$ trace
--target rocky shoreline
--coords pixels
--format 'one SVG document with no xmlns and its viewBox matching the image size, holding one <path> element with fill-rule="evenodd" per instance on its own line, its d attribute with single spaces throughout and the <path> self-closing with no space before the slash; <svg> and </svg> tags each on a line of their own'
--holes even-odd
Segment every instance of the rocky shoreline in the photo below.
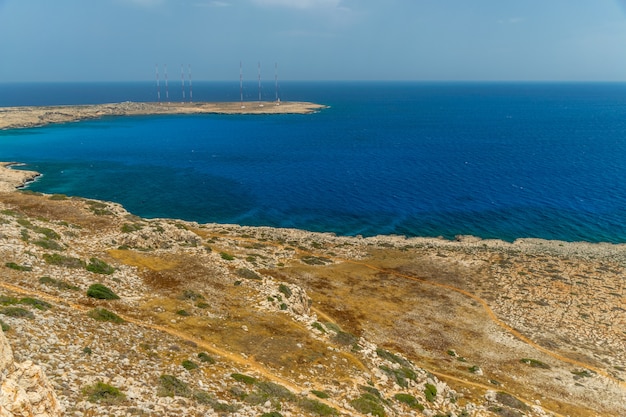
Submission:
<svg viewBox="0 0 626 417">
<path fill-rule="evenodd" d="M 0 130 L 37 127 L 51 124 L 62 123 L 113 116 L 171 115 L 177 114 L 307 114 L 322 110 L 328 106 L 305 102 L 281 102 L 278 106 L 277 102 L 243 102 L 245 103 L 235 102 L 161 103 L 125 102 L 117 103 L 90 105 L 40 106 L 6 107 L 0 108 Z"/>
<path fill-rule="evenodd" d="M 346 237 L 288 229 L 195 223 L 169 219 L 142 219 L 127 212 L 118 204 L 64 196 L 14 191 L 35 173 L 12 170 L 4 163 L 0 169 L 0 217 L 0 316 L 17 363 L 40 365 L 48 379 L 28 386 L 52 386 L 54 399 L 42 390 L 38 398 L 52 398 L 46 412 L 19 415 L 48 416 L 150 415 L 169 416 L 318 416 L 329 415 L 518 417 L 525 416 L 626 416 L 626 311 L 626 245 L 578 243 L 522 239 L 512 243 L 461 236 L 454 240 L 381 236 L 368 238 Z M 111 290 L 119 299 L 100 299 L 87 295 L 96 282 Z"/>
</svg>

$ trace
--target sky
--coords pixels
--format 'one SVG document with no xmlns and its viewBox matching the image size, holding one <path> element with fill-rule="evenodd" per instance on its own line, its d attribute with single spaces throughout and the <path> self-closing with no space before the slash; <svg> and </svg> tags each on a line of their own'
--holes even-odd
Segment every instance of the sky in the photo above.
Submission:
<svg viewBox="0 0 626 417">
<path fill-rule="evenodd" d="M 194 80 L 238 80 L 241 61 L 245 78 L 256 78 L 260 61 L 264 77 L 273 78 L 276 63 L 280 80 L 544 81 L 626 81 L 626 0 L 0 0 L 0 82 L 65 81 L 137 81 L 154 79 L 157 64 L 162 75 L 167 64 L 170 78 L 180 77 L 180 66 L 191 66 Z"/>
</svg>

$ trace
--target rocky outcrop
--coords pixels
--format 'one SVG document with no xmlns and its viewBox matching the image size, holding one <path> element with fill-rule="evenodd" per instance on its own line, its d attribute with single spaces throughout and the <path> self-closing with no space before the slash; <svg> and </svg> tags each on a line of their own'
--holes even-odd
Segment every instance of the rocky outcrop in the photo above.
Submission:
<svg viewBox="0 0 626 417">
<path fill-rule="evenodd" d="M 0 332 L 0 367 L 1 377 L 0 388 L 0 417 L 53 417 L 62 415 L 60 406 L 52 387 L 41 368 L 30 361 L 19 363 L 14 362 L 12 350 L 3 332 Z"/>
</svg>

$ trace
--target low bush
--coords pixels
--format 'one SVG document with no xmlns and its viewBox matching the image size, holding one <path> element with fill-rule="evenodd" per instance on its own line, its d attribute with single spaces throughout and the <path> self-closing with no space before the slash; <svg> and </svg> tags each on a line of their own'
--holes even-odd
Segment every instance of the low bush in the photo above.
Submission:
<svg viewBox="0 0 626 417">
<path fill-rule="evenodd" d="M 216 363 L 215 359 L 210 356 L 205 352 L 201 352 L 197 354 L 198 358 L 201 362 L 202 362 L 210 364 L 214 364 Z"/>
<path fill-rule="evenodd" d="M 537 368 L 546 369 L 550 369 L 549 365 L 538 360 L 528 358 L 524 358 L 520 360 L 520 362 L 530 366 L 530 367 Z"/>
<path fill-rule="evenodd" d="M 322 417 L 339 415 L 339 413 L 336 409 L 329 406 L 319 401 L 312 399 L 302 398 L 297 401 L 298 406 L 299 406 L 304 410 L 308 412 Z"/>
<path fill-rule="evenodd" d="M 80 259 L 68 256 L 61 255 L 56 253 L 54 254 L 44 254 L 43 258 L 45 262 L 51 265 L 55 265 L 70 268 L 81 268 L 85 267 L 85 262 Z"/>
<path fill-rule="evenodd" d="M 252 385 L 256 383 L 257 379 L 253 377 L 245 375 L 238 373 L 233 373 L 232 372 L 231 377 L 237 381 L 242 382 L 248 385 Z"/>
<path fill-rule="evenodd" d="M 292 296 L 292 292 L 290 288 L 287 286 L 283 284 L 280 284 L 279 287 L 279 292 L 280 292 L 286 296 L 288 298 L 290 298 Z"/>
<path fill-rule="evenodd" d="M 163 397 L 172 397 L 176 396 L 187 397 L 191 396 L 191 391 L 187 384 L 172 375 L 162 374 L 159 379 L 159 388 L 156 395 Z"/>
<path fill-rule="evenodd" d="M 97 258 L 90 258 L 90 263 L 85 267 L 88 271 L 99 274 L 111 275 L 116 269 L 109 265 L 105 262 Z"/>
<path fill-rule="evenodd" d="M 424 393 L 426 398 L 428 402 L 433 402 L 437 394 L 437 390 L 435 386 L 433 384 L 427 383 L 425 385 Z"/>
<path fill-rule="evenodd" d="M 98 321 L 102 321 L 111 322 L 119 324 L 124 323 L 124 321 L 121 317 L 114 313 L 104 308 L 95 308 L 87 313 L 88 316 Z"/>
<path fill-rule="evenodd" d="M 65 247 L 61 244 L 53 240 L 47 239 L 40 239 L 33 242 L 32 243 L 44 249 L 48 250 L 61 251 L 65 250 Z"/>
<path fill-rule="evenodd" d="M 236 273 L 241 277 L 246 279 L 255 280 L 260 280 L 262 279 L 258 274 L 251 270 L 246 268 L 239 268 L 241 269 L 237 269 Z"/>
<path fill-rule="evenodd" d="M 194 362 L 190 360 L 185 360 L 182 362 L 182 366 L 187 370 L 193 370 L 198 368 L 198 365 Z"/>
<path fill-rule="evenodd" d="M 413 396 L 409 394 L 399 393 L 394 396 L 396 400 L 407 405 L 412 408 L 422 411 L 424 410 L 424 406 L 420 404 L 418 400 Z"/>
<path fill-rule="evenodd" d="M 39 283 L 50 286 L 54 287 L 61 290 L 79 290 L 80 288 L 74 285 L 68 283 L 64 281 L 55 279 L 52 278 L 47 276 L 44 276 L 39 278 Z"/>
<path fill-rule="evenodd" d="M 311 390 L 311 393 L 317 397 L 323 399 L 329 398 L 330 396 L 325 391 L 315 390 Z"/>
<path fill-rule="evenodd" d="M 386 415 L 385 411 L 380 399 L 374 395 L 367 393 L 363 393 L 361 396 L 349 402 L 354 409 L 363 414 L 368 414 L 374 416 L 381 417 L 385 417 Z"/>
<path fill-rule="evenodd" d="M 121 392 L 118 388 L 102 382 L 97 382 L 97 383 L 84 389 L 84 393 L 87 397 L 88 401 L 102 404 L 111 405 L 117 404 L 121 402 L 126 398 L 125 394 Z"/>
<path fill-rule="evenodd" d="M 11 269 L 19 271 L 31 271 L 33 267 L 20 265 L 13 262 L 8 262 L 4 264 L 6 265 L 5 266 Z"/>
<path fill-rule="evenodd" d="M 10 317 L 19 318 L 26 318 L 33 319 L 34 317 L 33 313 L 26 309 L 19 307 L 5 307 L 1 309 L 0 310 L 0 314 L 2 314 Z"/>
<path fill-rule="evenodd" d="M 225 260 L 230 261 L 234 260 L 235 258 L 234 256 L 225 252 L 221 252 L 220 254 L 221 258 Z"/>
<path fill-rule="evenodd" d="M 87 291 L 87 296 L 92 298 L 108 300 L 114 300 L 121 298 L 117 295 L 110 289 L 102 284 L 97 283 L 90 286 Z"/>
<path fill-rule="evenodd" d="M 29 297 L 26 297 L 19 300 L 19 304 L 29 305 L 39 310 L 40 310 L 44 311 L 49 309 L 53 306 L 52 305 L 44 301 Z"/>
</svg>

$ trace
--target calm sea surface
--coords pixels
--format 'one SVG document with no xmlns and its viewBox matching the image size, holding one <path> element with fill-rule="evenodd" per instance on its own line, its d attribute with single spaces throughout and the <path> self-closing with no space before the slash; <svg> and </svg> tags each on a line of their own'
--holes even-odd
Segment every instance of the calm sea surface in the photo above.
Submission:
<svg viewBox="0 0 626 417">
<path fill-rule="evenodd" d="M 235 116 L 204 115 L 113 118 L 32 129 L 0 132 L 0 161 L 19 161 L 45 175 L 29 187 L 33 190 L 117 201 L 139 216 L 180 218 L 186 220 L 291 227 L 349 235 L 399 234 L 413 236 L 452 236 L 465 234 L 509 240 L 530 237 L 576 241 L 626 242 L 626 84 L 354 83 L 288 83 L 279 85 L 282 100 L 307 100 L 331 106 L 326 110 L 309 115 Z M 0 106 L 91 103 L 156 100 L 156 87 L 148 83 L 115 84 L 0 84 Z M 239 100 L 239 83 L 194 83 L 194 100 Z M 247 101 L 259 97 L 256 85 L 248 84 L 245 91 Z M 263 86 L 264 100 L 276 97 L 273 82 Z M 180 86 L 170 86 L 170 100 L 181 100 Z"/>
</svg>

